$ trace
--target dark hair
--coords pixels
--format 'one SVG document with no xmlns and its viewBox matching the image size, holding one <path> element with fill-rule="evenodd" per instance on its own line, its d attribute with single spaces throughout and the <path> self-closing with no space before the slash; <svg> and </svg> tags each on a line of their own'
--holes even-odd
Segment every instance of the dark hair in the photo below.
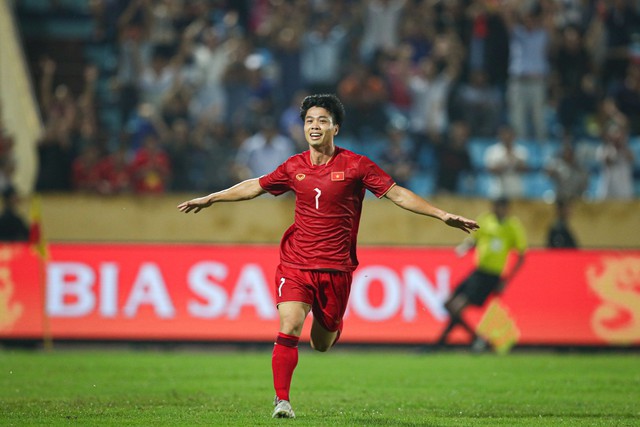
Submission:
<svg viewBox="0 0 640 427">
<path fill-rule="evenodd" d="M 508 197 L 504 196 L 500 196 L 495 198 L 494 197 L 493 202 L 494 206 L 507 206 L 510 204 L 510 200 Z"/>
<path fill-rule="evenodd" d="M 328 111 L 331 115 L 334 121 L 338 126 L 342 125 L 345 115 L 344 106 L 336 95 L 332 94 L 315 94 L 305 97 L 301 105 L 300 112 L 300 118 L 304 121 L 308 110 L 313 107 L 321 107 Z"/>
<path fill-rule="evenodd" d="M 17 195 L 17 193 L 15 189 L 11 184 L 2 191 L 2 198 L 5 203 L 7 203 L 10 199 L 16 195 Z"/>
</svg>

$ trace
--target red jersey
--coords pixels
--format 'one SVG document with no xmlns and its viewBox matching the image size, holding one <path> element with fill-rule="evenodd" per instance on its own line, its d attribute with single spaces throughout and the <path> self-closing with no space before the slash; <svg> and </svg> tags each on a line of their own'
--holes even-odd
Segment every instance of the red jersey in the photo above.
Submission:
<svg viewBox="0 0 640 427">
<path fill-rule="evenodd" d="M 268 192 L 276 196 L 291 190 L 296 194 L 295 217 L 294 222 L 284 234 L 280 247 L 281 263 L 286 266 L 301 269 L 333 269 L 343 271 L 353 271 L 357 267 L 356 242 L 365 190 L 369 190 L 378 198 L 383 197 L 395 183 L 391 177 L 367 157 L 336 147 L 334 155 L 327 164 L 316 166 L 311 164 L 309 151 L 292 156 L 275 170 L 259 179 L 260 186 Z"/>
</svg>

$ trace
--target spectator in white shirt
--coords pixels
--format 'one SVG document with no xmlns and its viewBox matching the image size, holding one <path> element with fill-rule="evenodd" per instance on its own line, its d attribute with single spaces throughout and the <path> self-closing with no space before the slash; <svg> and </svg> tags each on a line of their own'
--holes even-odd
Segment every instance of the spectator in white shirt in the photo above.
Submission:
<svg viewBox="0 0 640 427">
<path fill-rule="evenodd" d="M 515 132 L 510 126 L 502 126 L 498 133 L 498 141 L 494 144 L 488 147 L 484 157 L 486 169 L 494 176 L 488 193 L 493 197 L 519 198 L 523 196 L 523 191 L 522 174 L 528 170 L 527 163 L 527 151 L 525 147 L 515 143 Z"/>
</svg>

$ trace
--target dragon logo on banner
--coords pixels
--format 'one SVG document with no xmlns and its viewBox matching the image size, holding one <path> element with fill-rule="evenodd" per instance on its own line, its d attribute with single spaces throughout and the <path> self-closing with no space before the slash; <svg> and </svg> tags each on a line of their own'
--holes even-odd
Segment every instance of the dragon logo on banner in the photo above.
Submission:
<svg viewBox="0 0 640 427">
<path fill-rule="evenodd" d="M 586 270 L 586 277 L 589 285 L 602 300 L 601 305 L 594 311 L 591 321 L 594 332 L 601 338 L 610 343 L 621 344 L 630 344 L 640 341 L 640 257 L 627 257 L 617 258 L 607 257 L 602 259 L 601 267 L 593 265 Z"/>
<path fill-rule="evenodd" d="M 8 246 L 0 246 L 0 331 L 6 330 L 10 330 L 22 314 L 23 310 L 22 304 L 11 301 L 14 290 L 14 284 L 11 272 L 10 261 L 13 259 L 15 250 Z"/>
</svg>

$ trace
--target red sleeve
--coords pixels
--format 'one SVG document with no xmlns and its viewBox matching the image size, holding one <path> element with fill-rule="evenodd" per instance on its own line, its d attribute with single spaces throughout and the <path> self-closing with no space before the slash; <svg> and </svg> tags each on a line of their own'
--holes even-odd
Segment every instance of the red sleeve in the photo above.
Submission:
<svg viewBox="0 0 640 427">
<path fill-rule="evenodd" d="M 277 169 L 270 173 L 259 178 L 259 184 L 264 190 L 276 196 L 280 195 L 291 190 L 290 179 L 289 173 L 287 171 L 287 167 L 288 161 L 279 166 Z"/>
<path fill-rule="evenodd" d="M 363 156 L 361 159 L 359 166 L 359 170 L 362 176 L 362 181 L 366 189 L 370 191 L 378 198 L 383 197 L 395 183 L 392 177 L 383 170 L 375 163 L 368 158 Z"/>
</svg>

